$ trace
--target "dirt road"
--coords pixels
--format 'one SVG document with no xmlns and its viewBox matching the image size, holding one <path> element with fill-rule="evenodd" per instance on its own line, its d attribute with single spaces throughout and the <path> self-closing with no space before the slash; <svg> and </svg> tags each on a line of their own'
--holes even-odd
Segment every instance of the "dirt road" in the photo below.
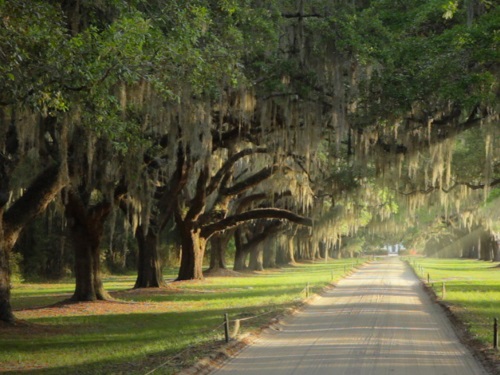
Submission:
<svg viewBox="0 0 500 375">
<path fill-rule="evenodd" d="M 361 375 L 485 375 L 486 373 L 469 352 L 459 341 L 446 317 L 439 307 L 431 301 L 410 269 L 395 256 L 373 262 L 342 281 L 332 290 L 299 313 L 282 323 L 277 330 L 268 332 L 214 373 L 219 374 L 308 374 Z"/>
</svg>

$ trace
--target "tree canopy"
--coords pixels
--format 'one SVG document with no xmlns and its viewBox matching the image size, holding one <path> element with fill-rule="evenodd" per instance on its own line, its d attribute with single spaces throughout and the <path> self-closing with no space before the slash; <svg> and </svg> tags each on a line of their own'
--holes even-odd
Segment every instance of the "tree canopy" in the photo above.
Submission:
<svg viewBox="0 0 500 375">
<path fill-rule="evenodd" d="M 2 0 L 0 4 L 0 163 L 0 320 L 13 320 L 10 308 L 9 256 L 22 229 L 51 204 L 62 213 L 75 252 L 76 300 L 108 299 L 100 279 L 100 251 L 108 217 L 119 211 L 138 242 L 138 287 L 161 286 L 162 282 L 157 246 L 168 225 L 177 231 L 183 249 L 178 280 L 201 278 L 206 245 L 223 249 L 232 237 L 240 258 L 272 236 L 295 238 L 302 249 L 346 247 L 352 253 L 365 247 L 365 235 L 391 227 L 392 236 L 418 238 L 421 210 L 430 207 L 441 221 L 468 228 L 479 224 L 498 237 L 498 190 L 500 186 L 499 87 L 499 38 L 500 8 L 496 1 L 479 0 L 385 1 L 224 0 L 168 1 L 146 0 L 114 1 Z"/>
</svg>

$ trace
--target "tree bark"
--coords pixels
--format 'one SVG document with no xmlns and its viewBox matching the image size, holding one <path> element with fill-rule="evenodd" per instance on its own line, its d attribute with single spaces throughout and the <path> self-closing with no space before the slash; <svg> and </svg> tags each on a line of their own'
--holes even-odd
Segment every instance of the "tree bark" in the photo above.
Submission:
<svg viewBox="0 0 500 375">
<path fill-rule="evenodd" d="M 277 267 L 276 262 L 276 238 L 274 235 L 273 237 L 266 239 L 264 248 L 263 257 L 264 255 L 263 265 L 265 269 L 275 268 Z"/>
<path fill-rule="evenodd" d="M 188 225 L 182 226 L 181 224 L 180 229 L 182 249 L 181 258 L 181 263 L 177 279 L 177 281 L 198 279 L 196 280 L 203 280 L 203 261 L 206 244 L 206 239 L 200 235 L 200 230 Z"/>
<path fill-rule="evenodd" d="M 10 281 L 10 273 L 9 258 L 10 250 L 7 246 L 7 241 L 5 241 L 4 226 L 4 214 L 5 208 L 9 200 L 9 175 L 7 170 L 6 161 L 3 160 L 1 152 L 0 155 L 0 321 L 11 323 L 15 321 L 10 302 L 10 292 L 11 288 Z"/>
<path fill-rule="evenodd" d="M 5 210 L 9 198 L 9 175 L 5 169 L 5 165 L 0 165 L 0 320 L 11 323 L 15 320 L 10 303 L 10 272 L 9 259 L 10 253 L 16 242 L 23 228 L 33 219 L 44 211 L 48 205 L 62 189 L 66 183 L 67 170 L 64 165 L 57 164 L 48 168 L 36 178 L 22 196 L 6 211 Z"/>
<path fill-rule="evenodd" d="M 296 263 L 295 256 L 295 239 L 292 235 L 288 240 L 288 249 L 287 247 L 289 262 L 290 264 L 294 264 Z"/>
<path fill-rule="evenodd" d="M 185 150 L 183 145 L 179 144 L 175 171 L 170 178 L 168 184 L 168 189 L 157 190 L 156 211 L 158 213 L 150 218 L 148 233 L 142 224 L 136 230 L 135 236 L 138 243 L 139 252 L 137 261 L 138 275 L 134 288 L 160 287 L 165 285 L 160 262 L 158 248 L 160 234 L 174 214 L 175 206 L 177 202 L 177 196 L 187 183 L 188 179 L 188 175 L 191 167 L 191 162 L 186 159 L 186 152 L 189 153 L 189 149 Z"/>
<path fill-rule="evenodd" d="M 242 236 L 243 236 L 241 228 L 236 229 L 234 236 L 236 249 L 235 256 L 235 257 L 233 269 L 235 271 L 241 271 L 246 269 L 246 260 L 248 253 L 249 252 L 244 250 Z"/>
<path fill-rule="evenodd" d="M 163 278 L 158 252 L 158 235 L 151 228 L 145 235 L 145 230 L 141 224 L 134 233 L 137 240 L 139 250 L 138 259 L 138 274 L 134 288 L 141 288 L 160 287 L 165 285 L 165 282 Z"/>
<path fill-rule="evenodd" d="M 249 269 L 255 271 L 260 271 L 264 270 L 263 263 L 263 242 L 259 242 L 254 246 L 250 252 L 250 254 Z"/>
<path fill-rule="evenodd" d="M 3 207 L 0 206 L 0 321 L 11 323 L 15 321 L 15 319 L 10 302 L 10 274 L 9 259 L 10 249 L 7 249 L 6 244 L 4 240 L 3 227 Z"/>
<path fill-rule="evenodd" d="M 75 291 L 71 299 L 75 301 L 83 301 L 106 300 L 111 299 L 109 295 L 104 289 L 102 281 L 100 265 L 100 244 L 104 230 L 104 223 L 106 219 L 111 211 L 111 204 L 108 202 L 103 202 L 87 209 L 77 193 L 69 190 L 66 205 L 66 213 L 69 222 L 70 234 L 74 249 L 75 255 Z"/>
<path fill-rule="evenodd" d="M 493 260 L 493 262 L 500 262 L 500 241 L 497 236 L 493 236 L 492 239 Z"/>
<path fill-rule="evenodd" d="M 480 239 L 481 243 L 481 259 L 485 261 L 493 261 L 494 257 L 495 257 L 494 250 L 495 240 L 493 235 L 490 230 L 485 230 L 481 235 Z"/>
<path fill-rule="evenodd" d="M 96 244 L 91 238 L 95 236 L 95 233 L 91 233 L 86 225 L 72 225 L 70 232 L 73 243 L 75 255 L 75 270 L 74 268 L 76 282 L 74 294 L 71 299 L 75 301 L 83 301 L 106 300 L 110 298 L 103 286 L 100 269 L 100 258 L 99 243 Z"/>
<path fill-rule="evenodd" d="M 212 271 L 220 269 L 226 269 L 226 263 L 225 258 L 226 250 L 230 237 L 229 233 L 220 234 L 216 234 L 210 238 L 210 264 L 209 271 Z"/>
</svg>

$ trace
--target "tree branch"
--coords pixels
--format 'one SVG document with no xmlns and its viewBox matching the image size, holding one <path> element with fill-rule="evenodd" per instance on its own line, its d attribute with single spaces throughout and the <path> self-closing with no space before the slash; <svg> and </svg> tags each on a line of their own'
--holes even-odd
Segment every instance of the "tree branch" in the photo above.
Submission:
<svg viewBox="0 0 500 375">
<path fill-rule="evenodd" d="M 230 196 L 239 194 L 267 179 L 276 173 L 280 169 L 276 166 L 272 166 L 264 168 L 258 172 L 244 180 L 232 186 L 227 188 L 221 189 L 221 195 Z"/>
<path fill-rule="evenodd" d="M 206 238 L 208 238 L 215 233 L 232 228 L 250 220 L 263 219 L 284 219 L 297 224 L 311 227 L 313 223 L 312 219 L 299 215 L 287 210 L 275 208 L 265 208 L 261 209 L 256 209 L 239 214 L 227 217 L 215 223 L 203 226 L 201 230 L 201 235 Z"/>
<path fill-rule="evenodd" d="M 62 189 L 65 185 L 66 180 L 63 176 L 63 172 L 61 164 L 55 164 L 48 168 L 35 179 L 26 191 L 4 214 L 4 222 L 5 240 L 15 243 L 20 232 L 28 222 L 44 211 Z"/>
<path fill-rule="evenodd" d="M 265 227 L 262 232 L 254 236 L 246 243 L 241 247 L 241 250 L 246 253 L 251 249 L 263 241 L 271 235 L 279 232 L 282 228 L 282 222 L 279 220 L 275 220 Z"/>
<path fill-rule="evenodd" d="M 431 186 L 424 190 L 422 189 L 409 192 L 399 192 L 399 194 L 406 196 L 414 195 L 418 193 L 421 194 L 429 194 L 435 191 L 440 190 L 444 192 L 444 193 L 448 193 L 460 186 L 465 186 L 472 190 L 476 190 L 483 189 L 487 186 L 490 187 L 494 187 L 500 184 L 500 178 L 494 180 L 488 184 L 473 184 L 469 182 L 457 182 L 447 189 L 439 186 Z"/>
<path fill-rule="evenodd" d="M 206 188 L 206 184 L 209 178 L 209 168 L 208 163 L 206 163 L 202 168 L 198 177 L 196 188 L 196 193 L 194 197 L 190 203 L 190 207 L 183 221 L 196 221 L 203 211 L 206 203 L 207 192 Z"/>
<path fill-rule="evenodd" d="M 225 175 L 229 173 L 236 162 L 246 156 L 247 156 L 259 153 L 266 153 L 268 148 L 258 148 L 256 149 L 246 149 L 239 152 L 233 155 L 228 159 L 211 180 L 209 186 L 207 190 L 207 195 L 208 195 L 215 191 L 219 186 L 221 182 Z"/>
</svg>

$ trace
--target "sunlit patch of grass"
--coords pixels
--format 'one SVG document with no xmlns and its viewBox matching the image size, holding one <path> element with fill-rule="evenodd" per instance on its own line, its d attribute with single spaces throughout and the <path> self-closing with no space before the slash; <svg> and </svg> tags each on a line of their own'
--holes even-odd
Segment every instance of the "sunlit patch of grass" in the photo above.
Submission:
<svg viewBox="0 0 500 375">
<path fill-rule="evenodd" d="M 494 318 L 500 318 L 500 263 L 460 259 L 436 259 L 423 258 L 409 261 L 425 282 L 429 278 L 432 286 L 438 296 L 442 297 L 443 282 L 445 287 L 445 301 L 457 307 L 455 311 L 458 317 L 469 326 L 470 332 L 485 344 L 492 345 L 492 330 Z"/>
<path fill-rule="evenodd" d="M 134 286 L 135 276 L 108 276 L 104 278 L 105 287 L 122 301 L 131 303 L 111 305 L 88 304 L 37 309 L 69 298 L 74 290 L 74 282 L 70 280 L 54 283 L 15 284 L 12 295 L 12 304 L 19 316 L 35 325 L 31 327 L 19 328 L 14 332 L 8 330 L 0 331 L 0 362 L 5 370 L 39 372 L 45 374 L 75 373 L 84 374 L 109 374 L 113 373 L 144 374 L 149 369 L 163 363 L 174 355 L 189 348 L 187 358 L 183 359 L 184 363 L 193 362 L 200 353 L 200 348 L 214 342 L 222 342 L 224 335 L 221 325 L 226 312 L 231 320 L 256 316 L 241 323 L 241 333 L 255 330 L 269 320 L 301 302 L 305 296 L 304 288 L 309 284 L 311 292 L 318 292 L 329 283 L 338 280 L 358 262 L 349 260 L 333 261 L 303 264 L 255 273 L 244 273 L 237 277 L 215 277 L 200 281 L 169 283 L 166 288 L 150 293 L 144 290 L 138 293 L 128 291 Z M 172 373 L 177 364 L 170 363 L 154 373 L 163 374 Z M 164 274 L 167 280 L 174 278 L 174 272 L 170 270 Z"/>
</svg>

